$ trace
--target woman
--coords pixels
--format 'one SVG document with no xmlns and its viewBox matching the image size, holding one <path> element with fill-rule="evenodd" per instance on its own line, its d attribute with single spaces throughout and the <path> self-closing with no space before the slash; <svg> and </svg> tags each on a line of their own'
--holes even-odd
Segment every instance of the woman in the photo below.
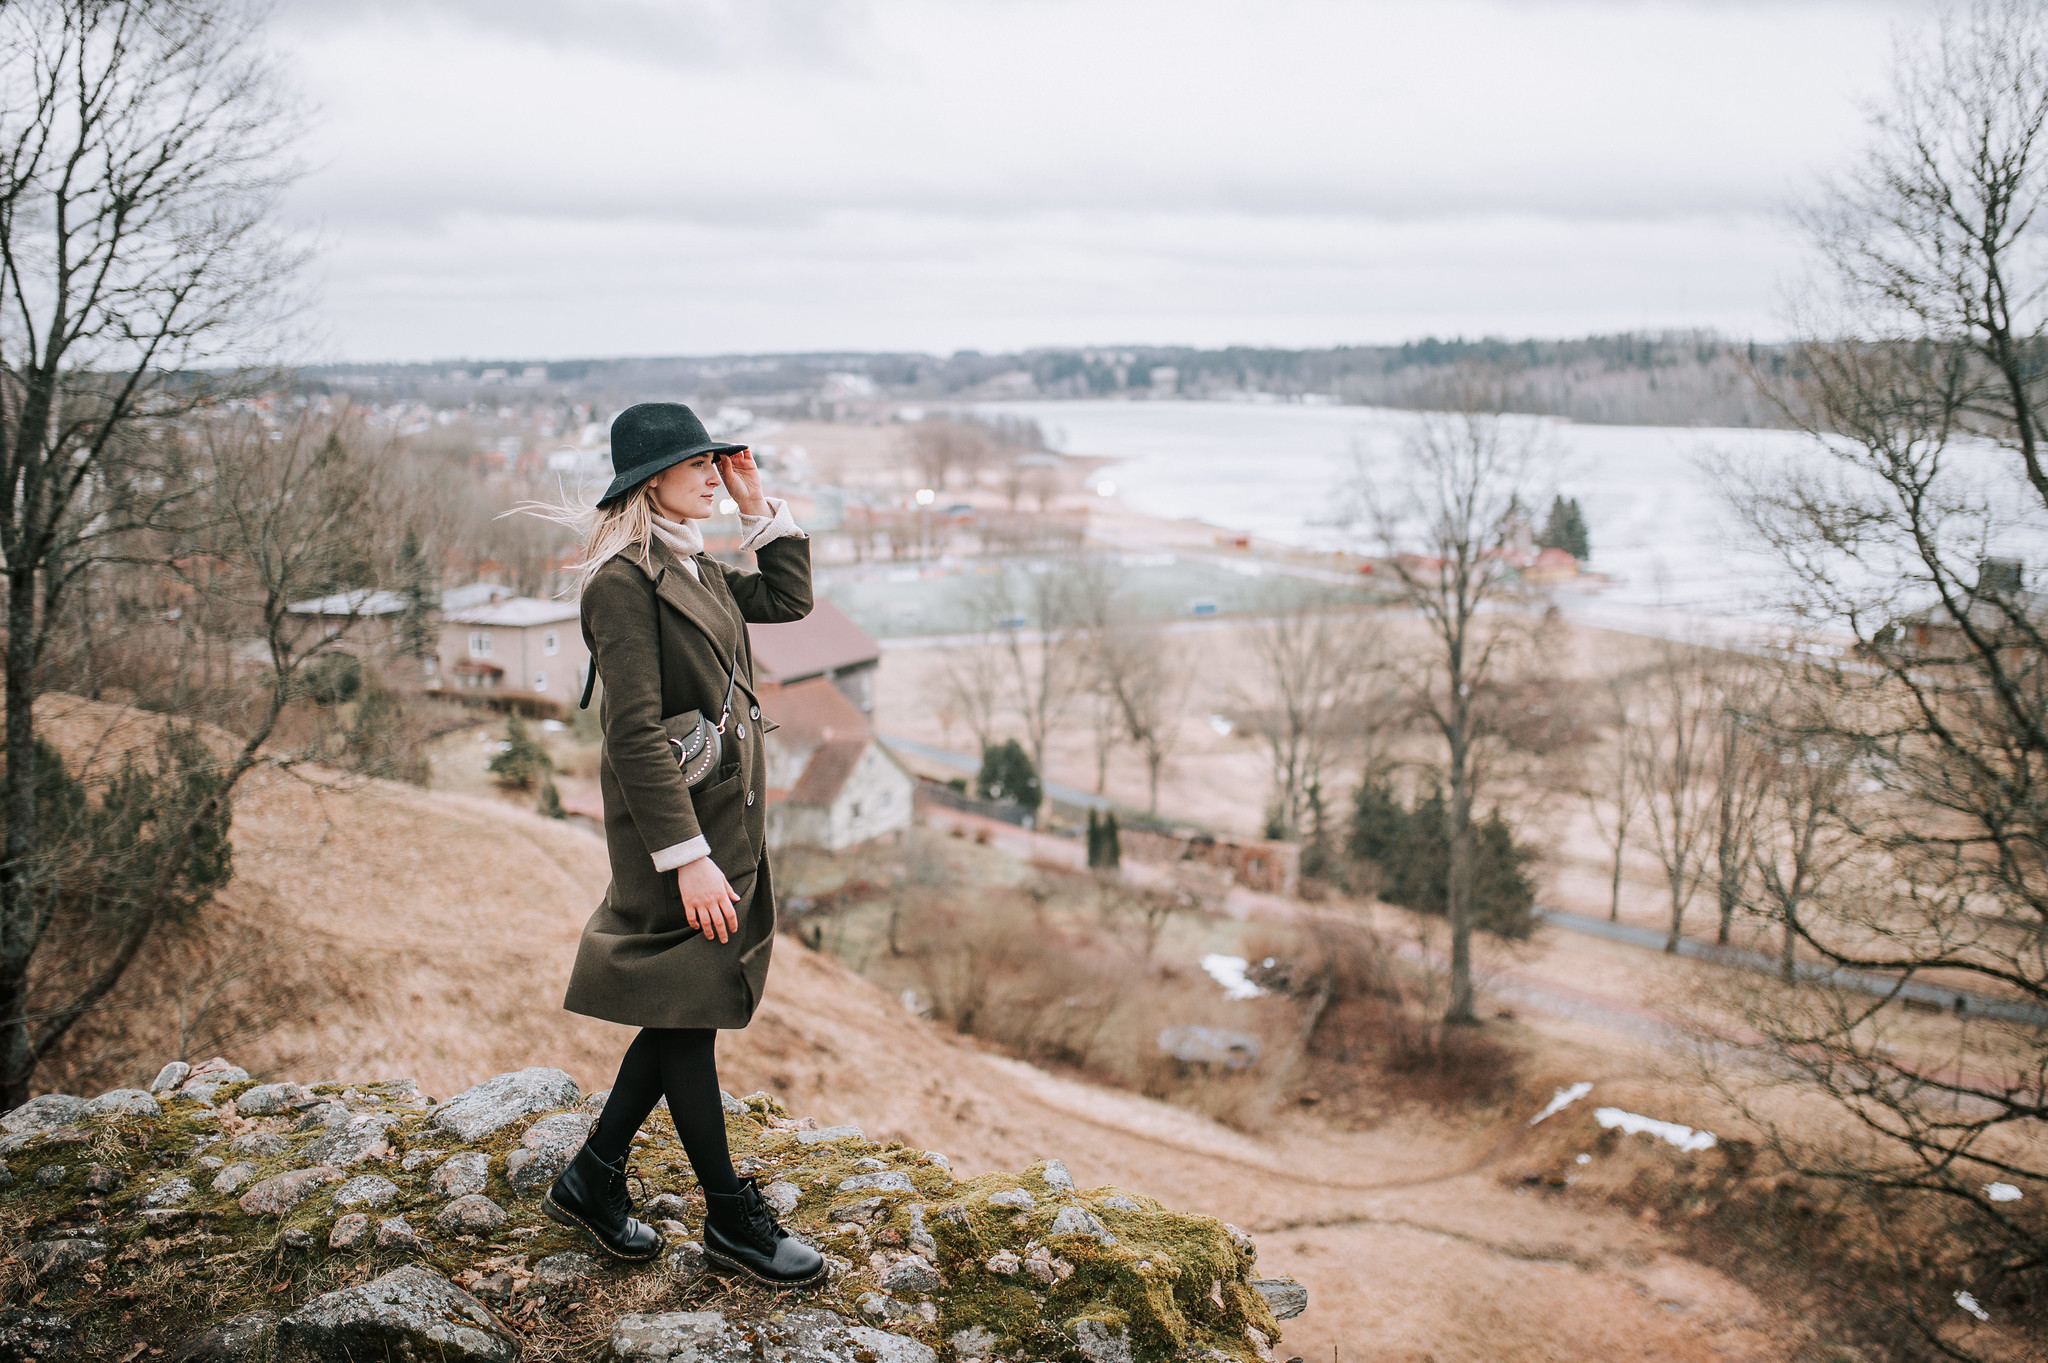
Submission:
<svg viewBox="0 0 2048 1363">
<path fill-rule="evenodd" d="M 629 1215 L 625 1163 L 638 1128 L 663 1096 L 706 1200 L 706 1257 L 773 1287 L 806 1287 L 825 1276 L 822 1255 L 781 1228 L 752 1179 L 738 1179 L 730 1162 L 714 1054 L 716 1029 L 745 1027 L 760 999 L 772 949 L 776 913 L 765 850 L 765 764 L 746 624 L 795 621 L 812 605 L 808 543 L 781 500 L 762 497 L 757 468 L 746 446 L 712 441 L 688 406 L 645 402 L 622 411 L 611 428 L 615 479 L 587 521 L 580 614 L 595 678 L 602 676 L 600 779 L 612 878 L 604 899 L 585 926 L 564 1004 L 570 1011 L 642 1028 L 626 1052 L 610 1095 L 585 1144 L 542 1201 L 548 1216 L 586 1231 L 614 1258 L 644 1262 L 661 1252 L 662 1235 Z M 720 764 L 692 790 L 662 722 L 690 710 L 722 723 Z M 704 555 L 699 522 L 712 515 L 721 484 L 741 513 L 742 548 L 756 551 L 759 572 L 742 571 Z"/>
</svg>

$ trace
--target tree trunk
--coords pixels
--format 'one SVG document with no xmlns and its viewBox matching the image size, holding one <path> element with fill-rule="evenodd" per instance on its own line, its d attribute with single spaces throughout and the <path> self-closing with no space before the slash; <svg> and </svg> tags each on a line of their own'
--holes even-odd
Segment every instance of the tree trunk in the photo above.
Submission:
<svg viewBox="0 0 2048 1363">
<path fill-rule="evenodd" d="M 1451 936 L 1450 1001 L 1444 1021 L 1455 1024 L 1477 1024 L 1471 970 L 1471 837 L 1470 796 L 1465 754 L 1461 743 L 1453 747 L 1450 768 L 1451 797 L 1446 812 L 1448 822 L 1448 905 Z"/>
<path fill-rule="evenodd" d="M 1667 954 L 1677 954 L 1682 935 L 1685 906 L 1685 892 L 1680 873 L 1670 876 L 1671 906 L 1671 922 L 1663 950 Z"/>
<path fill-rule="evenodd" d="M 1619 905 L 1623 865 L 1624 831 L 1618 830 L 1613 853 L 1611 873 L 1610 922 L 1618 922 Z"/>
<path fill-rule="evenodd" d="M 26 1015 L 28 1011 L 26 972 L 15 965 L 0 966 L 0 1111 L 12 1111 L 30 1098 L 34 1064 L 30 1052 Z"/>
</svg>

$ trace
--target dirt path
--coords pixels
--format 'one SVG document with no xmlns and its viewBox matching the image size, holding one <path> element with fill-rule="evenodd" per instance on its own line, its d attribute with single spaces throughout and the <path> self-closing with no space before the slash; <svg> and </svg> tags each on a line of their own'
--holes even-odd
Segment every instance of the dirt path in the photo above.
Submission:
<svg viewBox="0 0 2048 1363">
<path fill-rule="evenodd" d="M 1287 1328 L 1280 1357 L 1438 1360 L 1771 1359 L 1787 1357 L 1798 1329 L 1731 1280 L 1676 1253 L 1665 1235 L 1601 1206 L 1503 1185 L 1500 1166 L 1526 1154 L 1533 1137 L 1526 1127 L 1460 1129 L 1424 1116 L 1408 1116 L 1372 1132 L 1338 1132 L 1302 1117 L 1252 1135 L 1129 1093 L 1107 1090 L 1004 1057 L 914 1018 L 828 958 L 792 950 L 778 959 L 776 988 L 756 1025 L 737 1037 L 728 1064 L 824 1119 L 857 1121 L 871 1136 L 939 1146 L 963 1173 L 1015 1167 L 1056 1153 L 1085 1185 L 1114 1184 L 1231 1221 L 1259 1238 L 1263 1273 L 1296 1276 L 1311 1288 L 1311 1310 Z M 1537 1134 L 1552 1141 L 1590 1117 L 1580 1110 Z"/>
</svg>

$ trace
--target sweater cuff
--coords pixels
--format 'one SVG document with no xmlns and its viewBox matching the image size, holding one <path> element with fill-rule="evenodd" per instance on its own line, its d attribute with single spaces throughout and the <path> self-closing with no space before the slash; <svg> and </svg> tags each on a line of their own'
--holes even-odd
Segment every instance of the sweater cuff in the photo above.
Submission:
<svg viewBox="0 0 2048 1363">
<path fill-rule="evenodd" d="M 738 547 L 741 551 L 752 551 L 769 542 L 784 537 L 807 538 L 794 521 L 785 499 L 769 497 L 763 499 L 770 510 L 769 516 L 739 515 L 742 537 Z"/>
<path fill-rule="evenodd" d="M 691 862 L 709 855 L 710 849 L 706 837 L 700 835 L 652 853 L 653 864 L 658 873 L 674 871 Z"/>
</svg>

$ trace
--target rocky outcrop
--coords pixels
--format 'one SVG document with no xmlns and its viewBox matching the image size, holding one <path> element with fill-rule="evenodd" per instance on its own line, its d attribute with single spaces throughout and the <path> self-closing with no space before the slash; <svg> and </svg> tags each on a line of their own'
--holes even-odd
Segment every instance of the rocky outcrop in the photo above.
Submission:
<svg viewBox="0 0 2048 1363">
<path fill-rule="evenodd" d="M 46 1094 L 0 1119 L 0 1224 L 15 1271 L 0 1271 L 0 1360 L 166 1357 L 172 1360 L 426 1358 L 492 1363 L 559 1358 L 757 1363 L 962 1363 L 966 1360 L 1259 1362 L 1307 1297 L 1297 1282 L 1254 1278 L 1255 1246 L 1236 1229 L 1116 1188 L 1079 1188 L 1061 1161 L 959 1181 L 943 1156 L 794 1118 L 769 1094 L 724 1099 L 733 1154 L 789 1225 L 828 1255 L 829 1279 L 814 1291 L 778 1298 L 709 1266 L 699 1242 L 703 1202 L 669 1124 L 658 1111 L 634 1147 L 636 1214 L 663 1230 L 670 1245 L 654 1264 L 625 1267 L 591 1257 L 589 1241 L 542 1216 L 538 1196 L 580 1146 L 595 1108 L 560 1071 L 535 1068 L 497 1076 L 438 1104 L 411 1084 L 257 1083 L 219 1058 L 189 1071 L 173 1063 L 151 1085 L 91 1100 Z"/>
</svg>

